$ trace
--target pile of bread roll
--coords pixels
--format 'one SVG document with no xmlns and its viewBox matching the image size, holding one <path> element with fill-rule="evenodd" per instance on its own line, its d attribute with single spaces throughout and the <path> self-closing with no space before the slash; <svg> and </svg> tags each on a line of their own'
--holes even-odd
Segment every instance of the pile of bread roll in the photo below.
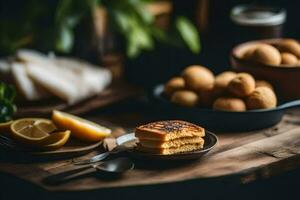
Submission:
<svg viewBox="0 0 300 200">
<path fill-rule="evenodd" d="M 180 76 L 171 78 L 165 85 L 164 90 L 164 94 L 171 102 L 182 106 L 193 107 L 207 107 L 215 109 L 213 110 L 232 111 L 243 111 L 257 109 L 268 109 L 276 107 L 277 103 L 277 98 L 271 84 L 262 80 L 255 80 L 249 73 L 236 73 L 231 71 L 227 71 L 215 76 L 208 68 L 198 65 L 192 65 L 183 70 Z"/>
<path fill-rule="evenodd" d="M 248 46 L 242 56 L 242 59 L 258 63 L 275 66 L 291 67 L 295 67 L 300 66 L 300 46 L 299 42 L 293 39 L 282 39 L 277 42 L 272 44 L 271 44 L 264 43 L 252 44 Z"/>
</svg>

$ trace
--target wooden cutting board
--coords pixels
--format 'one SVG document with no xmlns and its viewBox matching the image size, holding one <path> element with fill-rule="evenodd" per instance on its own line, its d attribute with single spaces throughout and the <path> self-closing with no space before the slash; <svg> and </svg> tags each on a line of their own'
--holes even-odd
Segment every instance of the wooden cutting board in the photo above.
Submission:
<svg viewBox="0 0 300 200">
<path fill-rule="evenodd" d="M 76 115 L 83 114 L 90 111 L 95 109 L 104 107 L 111 104 L 136 96 L 142 93 L 142 89 L 127 83 L 124 81 L 120 81 L 112 84 L 102 92 L 97 95 L 70 106 L 65 102 L 55 99 L 49 99 L 41 101 L 35 102 L 20 102 L 17 106 L 17 112 L 14 117 L 21 117 L 46 116 L 50 115 L 53 110 L 60 110 L 68 112 Z"/>
<path fill-rule="evenodd" d="M 49 185 L 42 182 L 45 178 L 51 175 L 71 170 L 76 168 L 72 163 L 72 159 L 67 159 L 58 161 L 38 162 L 28 164 L 20 163 L 7 162 L 2 161 L 0 165 L 0 173 L 7 173 L 36 185 L 49 191 L 84 191 L 107 189 L 119 191 L 120 187 L 136 187 L 148 185 L 153 185 L 187 181 L 197 181 L 214 180 L 219 181 L 232 180 L 230 177 L 235 177 L 233 180 L 242 183 L 247 183 L 258 179 L 265 178 L 296 168 L 300 166 L 300 110 L 295 112 L 291 112 L 285 115 L 284 119 L 276 126 L 266 129 L 257 131 L 240 133 L 217 133 L 219 140 L 219 144 L 202 159 L 188 162 L 170 162 L 164 163 L 160 162 L 135 160 L 136 165 L 135 169 L 118 177 L 95 175 L 88 176 L 59 185 Z M 82 159 L 91 157 L 99 152 L 93 152 L 77 159 Z"/>
</svg>

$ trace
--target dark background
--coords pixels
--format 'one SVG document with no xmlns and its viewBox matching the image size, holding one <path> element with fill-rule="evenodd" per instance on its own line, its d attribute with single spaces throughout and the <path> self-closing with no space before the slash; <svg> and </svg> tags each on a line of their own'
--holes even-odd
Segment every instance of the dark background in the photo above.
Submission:
<svg viewBox="0 0 300 200">
<path fill-rule="evenodd" d="M 164 82 L 169 78 L 177 74 L 179 74 L 182 69 L 189 65 L 196 64 L 200 64 L 209 68 L 215 73 L 231 69 L 230 65 L 229 56 L 232 48 L 239 43 L 251 40 L 258 39 L 254 36 L 246 37 L 238 31 L 236 25 L 232 23 L 230 16 L 230 12 L 233 7 L 240 4 L 256 4 L 268 6 L 277 6 L 286 9 L 287 13 L 287 17 L 286 22 L 283 26 L 282 37 L 289 37 L 299 39 L 300 33 L 300 25 L 298 22 L 300 18 L 299 13 L 300 1 L 268 0 L 253 1 L 245 0 L 228 0 L 224 1 L 216 0 L 209 0 L 208 23 L 207 31 L 200 33 L 202 49 L 200 55 L 192 55 L 189 51 L 172 47 L 159 45 L 155 52 L 147 53 L 134 60 L 128 60 L 126 64 L 127 76 L 131 81 L 150 87 L 160 82 Z M 195 17 L 195 12 L 194 10 L 198 2 L 194 0 L 185 1 L 179 0 L 174 0 L 174 5 L 175 15 L 185 15 L 194 21 Z"/>
<path fill-rule="evenodd" d="M 147 87 L 151 87 L 157 83 L 166 81 L 169 78 L 179 73 L 185 67 L 192 64 L 201 64 L 209 68 L 215 73 L 230 69 L 229 55 L 232 48 L 238 43 L 246 41 L 244 35 L 237 31 L 236 26 L 230 21 L 230 12 L 233 7 L 240 4 L 253 4 L 277 6 L 286 9 L 287 13 L 287 20 L 283 27 L 283 37 L 289 37 L 298 39 L 300 35 L 299 13 L 300 1 L 270 0 L 228 0 L 224 1 L 216 0 L 209 0 L 208 19 L 208 23 L 206 31 L 200 33 L 202 49 L 200 55 L 195 55 L 186 49 L 157 43 L 155 50 L 149 52 L 145 52 L 136 59 L 125 59 L 125 74 L 128 81 Z M 196 23 L 197 7 L 198 0 L 173 0 L 174 6 L 173 16 L 184 15 L 188 17 Z M 29 1 L 9 0 L 0 0 L 0 19 L 9 16 L 19 16 L 26 6 Z M 48 2 L 49 8 L 46 12 L 50 15 L 53 14 L 53 9 L 59 0 L 52 0 Z M 46 27 L 52 23 L 51 21 L 40 21 L 38 25 L 41 25 Z M 79 45 L 76 49 L 84 49 L 83 45 Z M 77 52 L 76 56 L 84 56 Z M 0 48 L 0 55 L 4 50 Z M 248 37 L 248 40 L 257 38 Z M 91 59 L 89 60 L 95 62 L 95 60 Z"/>
<path fill-rule="evenodd" d="M 201 34 L 202 51 L 200 55 L 194 55 L 185 49 L 173 48 L 169 46 L 158 45 L 154 52 L 146 52 L 138 58 L 134 60 L 127 60 L 125 63 L 127 80 L 149 87 L 158 82 L 164 81 L 174 74 L 178 74 L 182 68 L 192 64 L 201 64 L 208 67 L 217 74 L 224 70 L 230 69 L 229 56 L 232 47 L 237 44 L 236 41 L 240 39 L 238 34 L 234 32 L 234 25 L 230 20 L 229 15 L 231 8 L 235 5 L 242 3 L 254 3 L 255 1 L 210 0 L 209 21 L 207 32 Z M 264 180 L 227 191 L 222 191 L 219 195 L 217 199 L 248 199 L 300 199 L 296 196 L 299 186 L 298 182 L 300 173 L 298 169 L 287 174 L 276 177 L 269 180 Z M 287 10 L 287 20 L 284 26 L 283 33 L 283 37 L 300 38 L 300 15 L 299 11 L 300 5 L 300 1 L 268 0 L 270 1 L 256 1 L 263 4 L 280 6 Z M 168 196 L 170 192 L 177 195 L 178 199 L 193 197 L 199 199 L 202 197 L 202 188 L 195 188 L 195 185 L 178 187 L 178 185 L 163 186 L 161 192 L 166 195 L 167 199 L 173 195 Z M 7 14 L 14 15 L 26 4 L 26 1 L 19 1 L 0 0 L 0 17 Z M 194 10 L 196 1 L 192 0 L 175 0 L 175 15 L 180 14 L 188 15 L 191 19 L 194 19 Z M 134 191 L 129 192 L 135 197 L 148 195 L 149 199 L 159 199 L 163 196 L 158 196 L 159 189 L 151 188 L 142 192 Z M 19 198 L 17 183 L 14 190 L 0 193 L 0 199 L 6 199 L 11 196 L 5 196 L 12 193 L 15 198 Z M 5 186 L 7 181 L 12 180 L 10 179 L 0 181 L 0 188 L 9 190 Z M 101 196 L 101 194 L 96 194 L 98 199 L 110 198 Z M 114 192 L 114 197 L 121 199 L 123 197 Z M 14 10 L 7 10 L 8 6 L 17 8 Z M 27 189 L 26 193 L 34 195 L 34 193 Z M 35 198 L 48 197 L 45 194 Z M 216 193 L 212 188 L 207 192 Z M 208 199 L 210 195 L 206 193 L 205 199 Z M 16 184 L 7 182 L 9 186 Z"/>
</svg>

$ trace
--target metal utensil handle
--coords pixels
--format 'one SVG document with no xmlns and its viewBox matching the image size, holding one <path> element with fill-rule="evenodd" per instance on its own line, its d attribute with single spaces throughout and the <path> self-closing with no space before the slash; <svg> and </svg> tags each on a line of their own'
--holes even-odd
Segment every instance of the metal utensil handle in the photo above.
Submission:
<svg viewBox="0 0 300 200">
<path fill-rule="evenodd" d="M 277 107 L 281 109 L 285 109 L 295 107 L 300 107 L 300 100 L 293 100 L 295 101 L 291 101 L 283 104 Z"/>
<path fill-rule="evenodd" d="M 116 147 L 110 151 L 102 153 L 92 157 L 92 158 L 86 160 L 80 161 L 73 163 L 76 165 L 83 165 L 95 163 L 103 160 L 109 156 L 111 154 L 115 154 L 123 152 L 127 150 L 129 148 L 122 146 L 118 146 Z"/>
<path fill-rule="evenodd" d="M 104 159 L 110 155 L 111 154 L 115 154 L 123 152 L 127 150 L 129 148 L 122 145 L 119 146 L 117 146 L 110 151 L 100 154 L 95 156 L 88 160 L 91 161 L 88 163 L 93 163 L 98 162 Z"/>
<path fill-rule="evenodd" d="M 56 184 L 66 182 L 68 181 L 76 178 L 96 171 L 95 166 L 91 165 L 87 166 L 85 166 L 69 171 L 56 174 L 50 176 L 46 178 L 46 181 L 51 184 Z"/>
<path fill-rule="evenodd" d="M 129 133 L 122 135 L 116 138 L 116 142 L 118 146 L 130 141 L 132 141 L 136 139 L 135 134 L 136 133 Z"/>
<path fill-rule="evenodd" d="M 63 182 L 71 180 L 76 178 L 79 177 L 89 174 L 96 171 L 96 168 L 92 167 L 85 169 L 82 170 L 82 171 L 72 174 L 61 179 L 60 182 Z"/>
<path fill-rule="evenodd" d="M 104 159 L 109 156 L 110 152 L 105 152 L 103 153 L 102 153 L 91 158 L 90 160 L 91 162 L 89 163 L 92 163 L 100 161 Z"/>
<path fill-rule="evenodd" d="M 92 157 L 92 158 L 89 159 L 76 162 L 72 163 L 75 165 L 84 165 L 93 163 L 98 162 L 105 159 L 105 158 L 109 156 L 110 152 L 105 152 L 103 153 L 102 153 Z"/>
<path fill-rule="evenodd" d="M 128 147 L 124 146 L 126 145 L 121 145 L 127 142 L 132 141 L 136 139 L 134 135 L 134 133 L 130 133 L 121 136 L 117 138 L 116 137 L 117 146 L 110 151 L 102 153 L 92 157 L 92 158 L 86 160 L 75 162 L 74 161 L 74 165 L 83 165 L 95 163 L 103 160 L 109 156 L 111 154 L 115 154 L 123 152 L 129 149 L 128 148 Z"/>
</svg>

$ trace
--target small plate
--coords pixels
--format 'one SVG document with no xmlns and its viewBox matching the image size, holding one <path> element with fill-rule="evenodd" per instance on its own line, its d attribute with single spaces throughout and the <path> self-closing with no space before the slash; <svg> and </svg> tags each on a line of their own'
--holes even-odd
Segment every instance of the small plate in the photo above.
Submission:
<svg viewBox="0 0 300 200">
<path fill-rule="evenodd" d="M 10 151 L 8 151 L 8 152 L 16 154 L 22 154 L 25 156 L 31 156 L 45 158 L 51 157 L 56 158 L 61 158 L 78 156 L 86 154 L 97 148 L 101 147 L 104 141 L 100 141 L 91 143 L 87 143 L 72 139 L 72 138 L 62 147 L 56 150 L 46 151 L 35 150 L 27 147 L 21 146 L 15 142 L 15 141 L 8 137 L 2 136 L 2 140 L 5 140 L 7 144 L 11 145 L 10 146 L 9 148 L 5 147 L 2 148 Z"/>
<path fill-rule="evenodd" d="M 187 160 L 198 159 L 200 158 L 211 150 L 215 147 L 218 141 L 218 140 L 217 136 L 213 133 L 208 131 L 204 132 L 206 133 L 204 139 L 205 141 L 203 149 L 196 150 L 194 151 L 176 154 L 168 155 L 154 154 L 142 152 L 135 149 L 129 150 L 128 152 L 134 157 L 145 159 L 164 160 Z"/>
<path fill-rule="evenodd" d="M 59 149 L 50 151 L 38 151 L 28 152 L 30 155 L 35 156 L 40 156 L 45 157 L 43 156 L 50 157 L 73 157 L 83 155 L 88 153 L 95 149 L 100 147 L 103 143 L 103 141 L 100 141 L 92 143 L 86 143 L 71 139 L 65 145 Z"/>
</svg>

